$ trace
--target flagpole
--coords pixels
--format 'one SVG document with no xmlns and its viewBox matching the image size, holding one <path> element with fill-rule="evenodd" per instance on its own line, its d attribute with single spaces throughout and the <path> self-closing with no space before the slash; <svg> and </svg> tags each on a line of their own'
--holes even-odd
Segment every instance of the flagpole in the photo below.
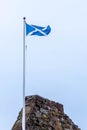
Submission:
<svg viewBox="0 0 87 130">
<path fill-rule="evenodd" d="M 25 130 L 26 122 L 25 108 L 25 28 L 26 18 L 24 16 L 23 21 L 23 109 L 22 122 L 22 130 Z"/>
</svg>

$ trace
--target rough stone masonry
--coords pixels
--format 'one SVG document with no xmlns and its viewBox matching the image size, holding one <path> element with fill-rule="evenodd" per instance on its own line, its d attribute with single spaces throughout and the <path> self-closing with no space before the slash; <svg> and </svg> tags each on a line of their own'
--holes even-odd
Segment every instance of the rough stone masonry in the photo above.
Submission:
<svg viewBox="0 0 87 130">
<path fill-rule="evenodd" d="M 78 126 L 74 124 L 72 120 L 64 113 L 63 105 L 59 103 L 57 103 L 53 101 L 51 101 L 47 99 L 37 95 L 33 95 L 35 96 L 28 96 L 25 98 L 26 106 L 26 130 L 81 130 Z M 19 114 L 15 123 L 13 126 L 12 130 L 22 130 L 22 109 L 19 113 Z"/>
</svg>

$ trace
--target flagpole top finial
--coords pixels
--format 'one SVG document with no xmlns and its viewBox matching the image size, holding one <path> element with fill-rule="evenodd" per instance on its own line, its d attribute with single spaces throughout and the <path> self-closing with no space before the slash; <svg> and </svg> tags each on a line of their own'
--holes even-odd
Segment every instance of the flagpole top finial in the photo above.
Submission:
<svg viewBox="0 0 87 130">
<path fill-rule="evenodd" d="M 23 17 L 24 21 L 26 18 L 27 17 Z"/>
</svg>

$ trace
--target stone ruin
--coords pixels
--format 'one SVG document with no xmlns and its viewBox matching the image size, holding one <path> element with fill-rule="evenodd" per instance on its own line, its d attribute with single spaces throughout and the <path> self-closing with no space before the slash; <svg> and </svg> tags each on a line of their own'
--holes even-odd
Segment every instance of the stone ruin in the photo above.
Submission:
<svg viewBox="0 0 87 130">
<path fill-rule="evenodd" d="M 32 95 L 34 96 L 27 96 L 25 99 L 26 108 L 25 106 L 26 120 L 26 130 L 81 130 L 78 126 L 74 124 L 72 120 L 64 113 L 64 109 L 62 104 L 54 102 L 55 101 L 51 101 L 47 99 L 37 95 Z M 16 121 L 11 130 L 22 130 L 22 109 L 19 113 L 19 114 Z"/>
</svg>

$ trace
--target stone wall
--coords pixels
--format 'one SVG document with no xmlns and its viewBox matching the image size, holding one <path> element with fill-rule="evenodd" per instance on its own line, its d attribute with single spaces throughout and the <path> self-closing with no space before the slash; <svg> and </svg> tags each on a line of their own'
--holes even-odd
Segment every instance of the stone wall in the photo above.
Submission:
<svg viewBox="0 0 87 130">
<path fill-rule="evenodd" d="M 72 120 L 64 113 L 63 105 L 59 103 L 57 103 L 53 101 L 51 101 L 47 99 L 37 95 L 33 95 L 35 96 L 28 96 L 25 98 L 26 106 L 26 130 L 81 130 L 78 126 L 74 124 Z M 18 117 L 14 125 L 13 126 L 12 130 L 22 130 L 22 109 L 19 113 Z"/>
</svg>

